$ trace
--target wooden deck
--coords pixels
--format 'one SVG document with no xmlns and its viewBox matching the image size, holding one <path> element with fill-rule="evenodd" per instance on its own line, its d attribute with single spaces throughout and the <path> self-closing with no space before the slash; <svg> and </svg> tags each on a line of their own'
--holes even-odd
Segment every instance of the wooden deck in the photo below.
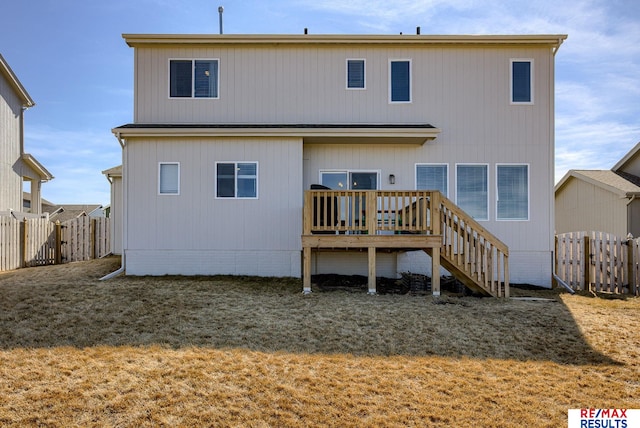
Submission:
<svg viewBox="0 0 640 428">
<path fill-rule="evenodd" d="M 356 191 L 313 190 L 305 192 L 302 244 L 303 250 L 303 292 L 311 293 L 311 255 L 314 250 L 332 249 L 368 251 L 368 289 L 371 294 L 376 293 L 376 252 L 383 250 L 399 251 L 406 250 L 423 250 L 430 255 L 432 272 L 440 272 L 441 265 L 472 289 L 498 297 L 508 297 L 508 248 L 437 191 Z M 440 278 L 437 273 L 432 279 L 432 291 L 434 295 L 440 295 Z"/>
</svg>

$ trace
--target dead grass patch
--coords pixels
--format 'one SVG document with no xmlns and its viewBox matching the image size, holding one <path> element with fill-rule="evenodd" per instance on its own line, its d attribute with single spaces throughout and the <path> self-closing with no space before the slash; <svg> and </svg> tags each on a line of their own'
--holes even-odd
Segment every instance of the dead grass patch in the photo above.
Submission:
<svg viewBox="0 0 640 428">
<path fill-rule="evenodd" d="M 565 426 L 568 407 L 640 407 L 640 299 L 604 300 L 549 291 L 521 290 L 514 294 L 554 298 L 553 302 L 504 300 L 446 296 L 436 305 L 431 297 L 402 295 L 373 296 L 345 291 L 325 292 L 303 297 L 299 280 L 219 277 L 169 277 L 147 278 L 121 277 L 102 283 L 97 278 L 117 268 L 118 258 L 22 270 L 0 275 L 0 425 L 7 426 L 509 426 Z"/>
</svg>

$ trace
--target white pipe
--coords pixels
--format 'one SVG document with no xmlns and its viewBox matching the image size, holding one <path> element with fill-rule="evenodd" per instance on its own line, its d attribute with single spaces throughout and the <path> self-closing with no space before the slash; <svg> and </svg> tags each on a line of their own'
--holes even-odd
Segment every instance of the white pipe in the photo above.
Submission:
<svg viewBox="0 0 640 428">
<path fill-rule="evenodd" d="M 575 294 L 575 291 L 566 283 L 554 273 L 553 274 L 553 278 L 561 285 L 571 294 Z"/>
<path fill-rule="evenodd" d="M 125 270 L 124 263 L 119 269 L 102 277 L 98 280 L 101 280 L 99 281 L 108 280 L 125 272 Z"/>
</svg>

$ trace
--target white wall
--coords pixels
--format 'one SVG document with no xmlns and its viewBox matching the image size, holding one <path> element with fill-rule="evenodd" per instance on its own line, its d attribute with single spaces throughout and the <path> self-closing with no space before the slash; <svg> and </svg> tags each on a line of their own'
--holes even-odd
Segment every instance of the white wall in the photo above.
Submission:
<svg viewBox="0 0 640 428">
<path fill-rule="evenodd" d="M 169 273 L 202 274 L 234 273 L 273 276 L 299 276 L 302 226 L 302 143 L 300 139 L 228 138 L 199 138 L 171 140 L 161 139 L 128 139 L 124 154 L 126 211 L 125 247 L 127 272 L 159 274 Z M 216 161 L 254 161 L 259 163 L 258 199 L 216 199 L 214 191 Z M 158 195 L 158 162 L 180 162 L 180 195 Z"/>
</svg>

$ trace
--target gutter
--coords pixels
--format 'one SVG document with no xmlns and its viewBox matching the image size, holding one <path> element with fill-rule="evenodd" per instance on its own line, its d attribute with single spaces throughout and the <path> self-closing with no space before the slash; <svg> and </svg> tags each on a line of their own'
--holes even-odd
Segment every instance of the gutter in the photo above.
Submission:
<svg viewBox="0 0 640 428">
<path fill-rule="evenodd" d="M 124 259 L 124 254 L 122 257 L 122 265 L 119 269 L 100 278 L 99 280 L 102 281 L 111 279 L 125 272 Z"/>
<path fill-rule="evenodd" d="M 126 267 L 125 258 L 124 244 L 125 240 L 124 237 L 125 233 L 125 229 L 124 214 L 125 212 L 123 208 L 123 238 L 122 242 L 123 246 L 123 249 L 121 257 L 121 267 L 115 271 L 108 274 L 104 276 L 99 279 L 101 281 L 108 280 L 125 273 L 125 265 Z M 122 148 L 124 151 L 125 145 L 124 141 L 121 137 L 120 132 L 113 132 Z M 125 190 L 125 186 L 123 185 L 123 206 L 126 198 L 124 194 Z M 107 175 L 107 179 L 110 183 L 112 182 Z M 124 175 L 123 177 L 123 183 L 124 185 Z"/>
<path fill-rule="evenodd" d="M 575 294 L 575 291 L 566 283 L 560 278 L 557 276 L 555 272 L 552 274 L 554 281 L 555 279 L 557 283 L 561 285 L 571 294 Z"/>
</svg>

